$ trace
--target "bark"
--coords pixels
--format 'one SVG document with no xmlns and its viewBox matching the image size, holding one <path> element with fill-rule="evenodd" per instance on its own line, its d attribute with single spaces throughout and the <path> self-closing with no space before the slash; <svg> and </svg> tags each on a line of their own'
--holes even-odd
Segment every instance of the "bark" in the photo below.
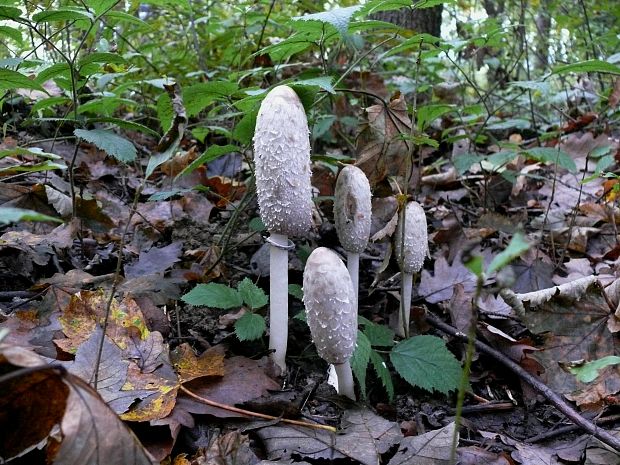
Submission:
<svg viewBox="0 0 620 465">
<path fill-rule="evenodd" d="M 387 11 L 376 13 L 372 18 L 395 24 L 403 28 L 413 30 L 417 33 L 427 33 L 439 37 L 441 29 L 443 5 L 441 4 L 432 8 L 416 9 L 405 8 L 398 10 Z"/>
</svg>

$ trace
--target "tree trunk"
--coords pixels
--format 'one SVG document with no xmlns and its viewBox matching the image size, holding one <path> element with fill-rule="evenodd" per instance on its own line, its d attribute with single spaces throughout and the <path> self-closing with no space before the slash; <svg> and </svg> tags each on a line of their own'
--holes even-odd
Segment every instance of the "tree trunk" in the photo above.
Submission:
<svg viewBox="0 0 620 465">
<path fill-rule="evenodd" d="M 443 5 L 441 4 L 431 8 L 415 9 L 405 8 L 398 10 L 380 12 L 373 15 L 374 19 L 385 21 L 399 26 L 406 29 L 411 29 L 418 33 L 427 33 L 439 37 L 441 29 Z"/>
</svg>

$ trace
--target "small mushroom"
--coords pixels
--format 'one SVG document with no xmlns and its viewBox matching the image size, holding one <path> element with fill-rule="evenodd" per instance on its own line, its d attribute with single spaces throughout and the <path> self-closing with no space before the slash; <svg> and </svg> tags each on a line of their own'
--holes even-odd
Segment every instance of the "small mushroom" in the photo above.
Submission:
<svg viewBox="0 0 620 465">
<path fill-rule="evenodd" d="M 257 117 L 254 138 L 254 157 L 257 195 L 261 219 L 270 233 L 270 333 L 269 348 L 274 350 L 272 357 L 275 363 L 285 372 L 286 366 L 285 361 L 288 333 L 288 262 L 289 236 L 303 236 L 312 226 L 312 204 L 309 131 L 305 112 L 299 97 L 289 86 L 278 86 L 269 92 L 261 104 Z"/>
<path fill-rule="evenodd" d="M 340 242 L 347 253 L 347 265 L 353 284 L 356 296 L 358 295 L 359 281 L 359 254 L 364 251 L 368 243 L 371 225 L 371 192 L 368 179 L 362 170 L 352 165 L 347 165 L 341 170 L 336 183 L 335 192 L 334 215 L 336 228 Z"/>
<path fill-rule="evenodd" d="M 409 321 L 413 274 L 420 271 L 423 265 L 425 258 L 428 253 L 428 238 L 426 217 L 423 209 L 419 203 L 412 201 L 407 204 L 405 210 L 402 214 L 396 230 L 395 241 L 395 252 L 402 272 L 401 289 L 401 302 L 397 332 L 400 336 L 409 337 Z"/>
<path fill-rule="evenodd" d="M 303 276 L 304 303 L 306 310 L 307 320 L 318 354 L 327 362 L 334 365 L 338 379 L 338 393 L 355 400 L 355 395 L 350 360 L 355 348 L 357 333 L 356 297 L 348 270 L 335 252 L 320 246 L 311 253 L 306 263 Z"/>
</svg>

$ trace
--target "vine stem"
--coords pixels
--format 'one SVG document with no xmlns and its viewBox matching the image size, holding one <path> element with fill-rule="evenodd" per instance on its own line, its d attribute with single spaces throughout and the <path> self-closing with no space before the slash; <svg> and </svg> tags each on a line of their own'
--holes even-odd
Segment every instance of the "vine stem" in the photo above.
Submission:
<svg viewBox="0 0 620 465">
<path fill-rule="evenodd" d="M 179 389 L 189 396 L 205 404 L 218 408 L 248 416 L 269 420 L 276 420 L 284 423 L 313 428 L 326 430 L 334 433 L 338 430 L 333 426 L 325 425 L 278 417 L 238 408 L 227 404 L 223 404 L 200 396 L 194 393 L 181 385 Z"/>
</svg>

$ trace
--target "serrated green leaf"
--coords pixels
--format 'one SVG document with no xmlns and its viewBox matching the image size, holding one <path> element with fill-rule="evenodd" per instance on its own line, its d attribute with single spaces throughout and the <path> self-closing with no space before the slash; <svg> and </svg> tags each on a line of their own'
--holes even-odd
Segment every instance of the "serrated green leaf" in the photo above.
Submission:
<svg viewBox="0 0 620 465">
<path fill-rule="evenodd" d="M 48 22 L 82 20 L 87 20 L 91 21 L 95 18 L 90 13 L 81 9 L 63 8 L 59 8 L 54 10 L 47 10 L 37 13 L 32 16 L 32 20 L 37 23 Z"/>
<path fill-rule="evenodd" d="M 118 160 L 122 162 L 128 163 L 136 159 L 137 152 L 133 144 L 128 140 L 109 131 L 97 129 L 93 130 L 86 130 L 76 129 L 74 132 L 75 136 L 93 144 L 99 149 L 104 151 Z"/>
<path fill-rule="evenodd" d="M 2 225 L 24 221 L 50 221 L 60 223 L 62 223 L 62 220 L 30 210 L 17 208 L 0 207 L 0 223 Z"/>
<path fill-rule="evenodd" d="M 268 304 L 268 297 L 263 290 L 254 284 L 250 279 L 246 277 L 238 284 L 237 289 L 244 303 L 252 309 L 258 309 Z"/>
<path fill-rule="evenodd" d="M 616 356 L 606 356 L 600 359 L 584 363 L 581 365 L 575 366 L 571 366 L 568 368 L 571 373 L 575 375 L 578 381 L 585 383 L 589 383 L 595 380 L 599 375 L 599 371 L 609 366 L 620 364 L 620 357 Z"/>
<path fill-rule="evenodd" d="M 303 298 L 303 290 L 301 285 L 295 284 L 289 284 L 288 287 L 288 294 L 300 300 L 304 299 Z"/>
<path fill-rule="evenodd" d="M 157 115 L 160 122 L 160 125 L 163 131 L 166 132 L 170 130 L 174 117 L 174 110 L 172 105 L 172 101 L 170 97 L 167 93 L 162 93 L 158 99 L 157 98 L 156 107 Z"/>
<path fill-rule="evenodd" d="M 215 145 L 211 145 L 203 154 L 191 163 L 178 174 L 176 178 L 178 178 L 184 175 L 191 173 L 196 169 L 202 165 L 210 162 L 226 154 L 230 153 L 241 152 L 241 148 L 237 146 L 233 145 L 227 145 L 223 146 Z"/>
<path fill-rule="evenodd" d="M 188 117 L 196 115 L 214 101 L 224 99 L 230 96 L 238 90 L 238 86 L 235 82 L 225 81 L 210 81 L 193 85 L 184 89 L 183 94 L 183 99 Z"/>
<path fill-rule="evenodd" d="M 353 373 L 358 381 L 363 398 L 366 399 L 366 374 L 370 359 L 371 345 L 367 337 L 360 331 L 358 331 L 357 336 L 356 345 L 352 356 L 350 362 Z"/>
<path fill-rule="evenodd" d="M 549 147 L 535 147 L 521 152 L 528 158 L 547 163 L 554 163 L 573 172 L 577 171 L 576 165 L 573 159 L 564 151 Z"/>
<path fill-rule="evenodd" d="M 235 334 L 240 341 L 246 341 L 259 339 L 264 334 L 266 327 L 265 319 L 260 315 L 249 312 L 241 316 L 234 324 Z"/>
<path fill-rule="evenodd" d="M 198 306 L 204 306 L 225 309 L 242 307 L 243 301 L 238 291 L 226 285 L 217 283 L 209 283 L 207 284 L 199 284 L 181 298 L 185 302 L 191 305 Z"/>
<path fill-rule="evenodd" d="M 14 42 L 21 43 L 23 39 L 21 31 L 15 28 L 7 26 L 1 25 L 0 26 L 0 36 L 3 36 L 8 37 L 14 41 Z"/>
<path fill-rule="evenodd" d="M 394 388 L 393 383 L 390 372 L 382 356 L 376 351 L 372 350 L 370 354 L 370 360 L 375 371 L 380 380 L 388 395 L 389 400 L 392 401 L 394 397 Z"/>
<path fill-rule="evenodd" d="M 394 332 L 388 327 L 384 325 L 380 325 L 360 316 L 358 319 L 359 324 L 363 327 L 363 332 L 370 342 L 372 346 L 376 346 L 385 347 L 394 345 Z"/>
<path fill-rule="evenodd" d="M 361 5 L 357 5 L 355 6 L 340 8 L 335 8 L 331 10 L 318 13 L 309 14 L 301 16 L 293 17 L 292 20 L 297 21 L 319 21 L 334 26 L 341 36 L 345 36 L 348 31 L 349 24 L 353 15 L 363 6 Z"/>
<path fill-rule="evenodd" d="M 46 92 L 45 91 L 40 84 L 35 81 L 30 79 L 26 76 L 16 71 L 0 68 L 0 90 L 5 89 L 17 89 L 21 88 L 26 89 L 34 89 L 42 91 Z"/>
<path fill-rule="evenodd" d="M 461 377 L 461 366 L 455 357 L 447 348 L 443 340 L 437 337 L 428 335 L 421 335 L 402 341 L 395 346 L 390 353 L 390 359 L 397 373 L 413 386 L 417 386 L 429 391 L 435 390 L 445 394 L 458 388 Z"/>
<path fill-rule="evenodd" d="M 553 70 L 552 74 L 563 74 L 572 72 L 577 73 L 604 73 L 620 75 L 620 67 L 614 64 L 600 60 L 589 60 L 585 61 L 557 67 Z"/>
</svg>

